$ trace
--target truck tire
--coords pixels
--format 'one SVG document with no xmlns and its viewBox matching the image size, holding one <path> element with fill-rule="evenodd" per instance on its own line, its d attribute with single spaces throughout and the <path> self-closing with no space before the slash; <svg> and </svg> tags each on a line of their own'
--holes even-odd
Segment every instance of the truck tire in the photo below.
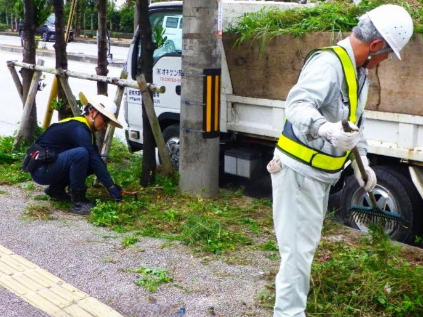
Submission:
<svg viewBox="0 0 423 317">
<path fill-rule="evenodd" d="M 167 127 L 163 130 L 163 136 L 169 156 L 170 156 L 172 165 L 175 171 L 179 171 L 180 146 L 180 128 L 179 124 L 174 124 Z"/>
<path fill-rule="evenodd" d="M 402 215 L 410 224 L 407 229 L 397 224 L 394 228 L 386 229 L 385 231 L 391 239 L 406 243 L 414 243 L 416 236 L 421 233 L 422 221 L 422 200 L 411 180 L 404 175 L 409 172 L 404 168 L 400 171 L 396 168 L 389 166 L 376 166 L 373 168 L 377 177 L 377 184 L 373 192 L 378 202 L 386 206 L 384 210 Z M 345 224 L 351 227 L 366 232 L 368 231 L 368 225 L 350 217 L 349 208 L 354 205 L 359 206 L 372 207 L 368 195 L 359 186 L 354 176 L 348 176 L 345 181 L 345 185 L 342 191 L 341 198 L 341 217 Z"/>
</svg>

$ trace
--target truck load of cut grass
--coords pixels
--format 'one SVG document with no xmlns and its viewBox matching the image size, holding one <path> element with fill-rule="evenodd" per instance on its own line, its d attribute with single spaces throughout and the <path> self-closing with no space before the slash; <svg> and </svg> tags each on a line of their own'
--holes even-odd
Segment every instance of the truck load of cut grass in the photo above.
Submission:
<svg viewBox="0 0 423 317">
<path fill-rule="evenodd" d="M 358 21 L 358 17 L 372 9 L 383 4 L 396 4 L 404 7 L 410 14 L 413 17 L 415 33 L 423 33 L 423 20 L 422 15 L 423 5 L 422 1 L 379 0 L 375 1 L 364 0 L 357 5 L 354 5 L 353 1 L 334 0 L 321 3 L 317 2 L 315 6 L 307 7 L 300 7 L 282 11 L 273 8 L 263 9 L 257 12 L 249 13 L 244 15 L 228 28 L 227 32 L 239 34 L 239 43 L 249 39 L 262 40 L 269 40 L 283 34 L 291 34 L 295 36 L 301 36 L 308 33 L 319 32 L 350 32 Z"/>
</svg>

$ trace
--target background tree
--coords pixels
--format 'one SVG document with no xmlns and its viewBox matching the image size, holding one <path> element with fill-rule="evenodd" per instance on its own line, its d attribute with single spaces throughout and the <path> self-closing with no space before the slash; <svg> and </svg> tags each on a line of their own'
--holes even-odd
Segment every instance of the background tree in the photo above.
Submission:
<svg viewBox="0 0 423 317">
<path fill-rule="evenodd" d="M 35 33 L 36 27 L 43 23 L 51 12 L 51 6 L 46 0 L 24 0 L 15 2 L 14 10 L 20 18 L 24 20 L 22 37 L 23 49 L 23 63 L 36 64 L 36 52 Z M 36 105 L 34 101 L 30 114 L 28 124 L 21 131 L 21 137 L 18 143 L 32 144 L 38 127 Z M 26 100 L 32 79 L 33 71 L 28 69 L 22 68 L 20 71 L 22 79 L 23 95 L 24 100 Z"/>
<path fill-rule="evenodd" d="M 12 29 L 16 28 L 16 14 L 12 9 L 14 6 L 17 0 L 0 0 L 0 22 L 4 22 L 5 23 L 7 28 Z"/>
<path fill-rule="evenodd" d="M 108 63 L 107 59 L 108 49 L 108 45 L 111 43 L 108 43 L 107 28 L 107 0 L 98 0 L 98 29 L 97 34 L 98 56 L 98 63 L 96 69 L 97 75 L 102 76 L 107 76 L 108 72 Z M 108 95 L 108 84 L 101 82 L 97 82 L 97 94 Z M 105 130 L 97 132 L 97 143 L 99 148 L 101 149 L 106 131 Z"/>
<path fill-rule="evenodd" d="M 130 0 L 125 3 L 119 10 L 120 18 L 119 30 L 122 32 L 133 33 L 135 30 L 136 26 L 138 26 L 138 19 L 134 19 L 136 5 L 136 1 Z"/>
<path fill-rule="evenodd" d="M 67 48 L 67 43 L 65 39 L 65 23 L 64 4 L 63 0 L 54 0 L 53 4 L 55 16 L 55 36 L 56 38 L 54 46 L 56 59 L 56 69 L 68 69 L 68 64 L 66 48 Z M 65 94 L 58 78 L 57 77 L 58 85 L 58 99 L 60 106 L 58 110 L 58 116 L 59 120 L 72 116 L 72 112 L 69 105 Z"/>
<path fill-rule="evenodd" d="M 149 0 L 137 0 L 137 5 L 139 32 L 141 43 L 141 56 L 138 61 L 139 65 L 138 66 L 142 71 L 148 84 L 153 82 L 152 70 L 154 61 L 153 58 L 153 53 L 156 47 L 152 40 L 152 30 L 148 12 Z M 145 109 L 144 102 L 142 106 L 143 126 L 143 135 L 144 145 L 143 150 L 142 173 L 140 182 L 142 186 L 147 186 L 155 182 L 156 169 L 155 150 L 156 145 L 149 121 Z"/>
</svg>

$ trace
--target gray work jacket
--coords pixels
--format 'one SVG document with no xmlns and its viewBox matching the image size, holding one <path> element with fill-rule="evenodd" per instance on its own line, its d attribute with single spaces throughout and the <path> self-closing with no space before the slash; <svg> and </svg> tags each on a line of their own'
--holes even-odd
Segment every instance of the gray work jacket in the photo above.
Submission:
<svg viewBox="0 0 423 317">
<path fill-rule="evenodd" d="M 292 124 L 294 133 L 301 142 L 312 148 L 332 155 L 341 156 L 343 152 L 335 148 L 328 142 L 318 136 L 319 127 L 326 122 L 336 122 L 349 118 L 349 101 L 347 87 L 342 66 L 337 56 L 328 50 L 317 54 L 307 61 L 302 70 L 297 83 L 290 91 L 287 98 L 285 112 L 287 120 Z M 290 157 L 276 149 L 274 154 L 279 157 L 283 164 L 303 175 L 327 183 L 335 184 L 342 172 L 330 173 L 316 169 Z M 360 128 L 364 122 L 364 109 L 367 99 L 369 84 L 367 77 L 367 69 L 361 68 L 355 69 L 358 80 L 359 94 L 357 109 L 357 117 L 360 121 Z M 345 48 L 355 67 L 355 60 L 349 37 L 337 43 Z M 360 129 L 361 138 L 357 146 L 362 155 L 366 155 L 368 146 Z"/>
</svg>

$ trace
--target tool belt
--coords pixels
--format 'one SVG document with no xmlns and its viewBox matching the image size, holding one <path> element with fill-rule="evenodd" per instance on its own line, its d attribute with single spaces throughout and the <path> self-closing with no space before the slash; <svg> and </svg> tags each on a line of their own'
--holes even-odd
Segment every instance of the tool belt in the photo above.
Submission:
<svg viewBox="0 0 423 317">
<path fill-rule="evenodd" d="M 57 158 L 57 153 L 49 148 L 44 148 L 39 145 L 35 143 L 28 149 L 22 164 L 22 168 L 24 172 L 31 172 L 45 163 L 49 163 L 54 162 Z"/>
</svg>

